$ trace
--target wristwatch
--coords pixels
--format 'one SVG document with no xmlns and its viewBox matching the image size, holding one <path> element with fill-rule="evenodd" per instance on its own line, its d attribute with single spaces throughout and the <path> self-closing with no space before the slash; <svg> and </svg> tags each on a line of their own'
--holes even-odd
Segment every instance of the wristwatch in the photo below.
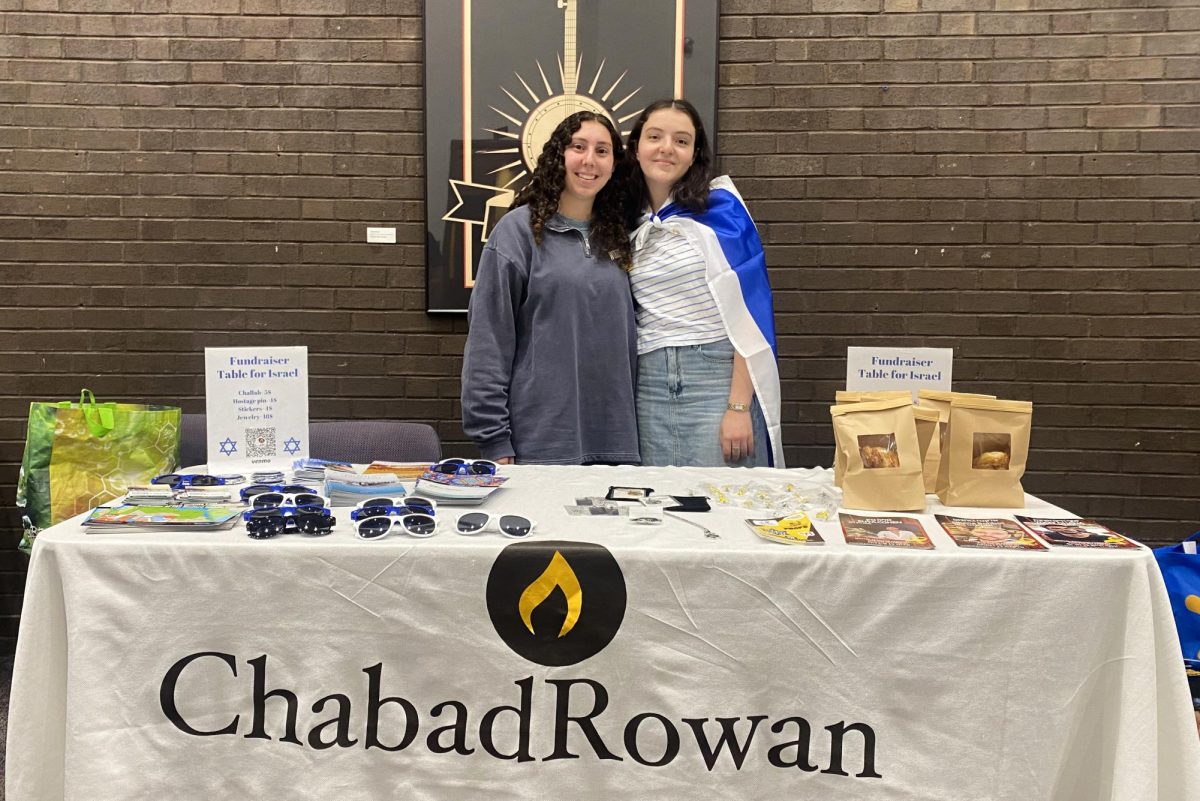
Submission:
<svg viewBox="0 0 1200 801">
<path fill-rule="evenodd" d="M 727 411 L 745 412 L 749 411 L 749 404 L 730 402 L 727 405 Z"/>
</svg>

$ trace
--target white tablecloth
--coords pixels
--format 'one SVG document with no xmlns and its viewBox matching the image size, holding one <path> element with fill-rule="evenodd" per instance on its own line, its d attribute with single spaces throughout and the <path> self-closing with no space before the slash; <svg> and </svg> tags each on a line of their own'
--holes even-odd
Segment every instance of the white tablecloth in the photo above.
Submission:
<svg viewBox="0 0 1200 801">
<path fill-rule="evenodd" d="M 609 644 L 577 663 L 546 666 L 506 646 L 488 612 L 489 573 L 516 542 L 495 534 L 358 542 L 343 509 L 332 536 L 252 541 L 242 529 L 205 533 L 85 533 L 75 520 L 42 533 L 33 554 L 20 629 L 9 723 L 6 781 L 9 801 L 140 799 L 531 799 L 873 799 L 1193 801 L 1200 797 L 1200 752 L 1168 602 L 1150 551 L 1011 553 L 956 548 L 928 514 L 923 519 L 937 547 L 931 553 L 845 545 L 835 523 L 819 526 L 827 545 L 797 548 L 761 541 L 741 521 L 745 510 L 722 509 L 697 517 L 722 534 L 716 540 L 677 520 L 651 530 L 612 518 L 570 517 L 562 507 L 617 483 L 682 493 L 702 483 L 793 478 L 794 471 L 515 467 L 510 481 L 482 509 L 530 514 L 539 525 L 522 558 L 547 568 L 564 556 L 581 588 L 574 618 L 580 632 L 609 628 Z M 539 634 L 550 653 L 578 632 L 545 638 L 567 618 L 569 581 L 512 583 L 507 568 L 494 575 L 493 613 Z M 610 570 L 614 563 L 627 599 L 622 613 Z M 1031 498 L 1029 514 L 1052 515 L 1056 510 Z M 581 550 L 574 543 L 599 543 L 611 554 Z"/>
</svg>

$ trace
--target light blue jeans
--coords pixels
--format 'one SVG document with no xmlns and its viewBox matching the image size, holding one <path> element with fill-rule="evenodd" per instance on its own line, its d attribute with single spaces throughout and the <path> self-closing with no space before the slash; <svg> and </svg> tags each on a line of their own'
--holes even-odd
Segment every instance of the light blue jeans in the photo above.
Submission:
<svg viewBox="0 0 1200 801">
<path fill-rule="evenodd" d="M 732 373 L 734 350 L 728 339 L 701 345 L 659 348 L 638 358 L 637 413 L 642 464 L 649 466 L 764 466 L 768 464 L 769 443 L 764 418 L 756 397 L 751 408 L 754 443 L 753 455 L 729 464 L 724 460 L 720 440 L 720 425 L 727 406 Z"/>
</svg>

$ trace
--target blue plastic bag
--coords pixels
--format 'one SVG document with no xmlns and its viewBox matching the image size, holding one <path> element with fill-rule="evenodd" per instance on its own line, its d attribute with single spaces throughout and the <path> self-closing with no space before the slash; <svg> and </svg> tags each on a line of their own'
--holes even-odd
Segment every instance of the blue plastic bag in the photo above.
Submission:
<svg viewBox="0 0 1200 801">
<path fill-rule="evenodd" d="M 1178 631 L 1184 658 L 1190 660 L 1200 659 L 1200 531 L 1180 543 L 1155 549 L 1154 553 L 1164 580 Z"/>
<path fill-rule="evenodd" d="M 1200 531 L 1178 544 L 1155 549 L 1154 553 L 1166 586 L 1182 649 L 1189 682 L 1195 707 L 1200 711 Z"/>
</svg>

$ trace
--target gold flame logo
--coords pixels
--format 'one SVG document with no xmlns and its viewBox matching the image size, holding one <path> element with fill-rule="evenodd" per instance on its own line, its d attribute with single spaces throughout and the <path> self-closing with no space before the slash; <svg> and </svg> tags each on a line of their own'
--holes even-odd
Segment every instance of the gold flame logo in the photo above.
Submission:
<svg viewBox="0 0 1200 801">
<path fill-rule="evenodd" d="M 521 619 L 531 634 L 535 633 L 532 621 L 532 612 L 548 598 L 556 587 L 561 589 L 567 599 L 567 612 L 560 631 L 557 637 L 561 638 L 570 632 L 578 621 L 582 610 L 582 588 L 576 575 L 565 558 L 556 550 L 546 569 L 523 592 L 519 599 L 518 608 Z"/>
</svg>

